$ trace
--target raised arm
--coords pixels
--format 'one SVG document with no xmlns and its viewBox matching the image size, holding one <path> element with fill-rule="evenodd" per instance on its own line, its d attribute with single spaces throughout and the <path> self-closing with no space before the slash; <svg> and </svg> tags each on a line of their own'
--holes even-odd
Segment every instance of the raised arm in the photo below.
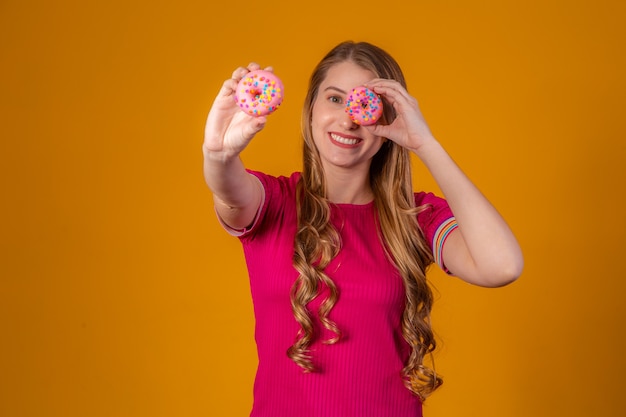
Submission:
<svg viewBox="0 0 626 417">
<path fill-rule="evenodd" d="M 390 126 L 376 125 L 370 128 L 376 134 L 391 139 L 415 153 L 426 166 L 439 186 L 457 220 L 459 227 L 450 234 L 443 249 L 443 258 L 447 267 L 453 274 L 470 283 L 482 286 L 493 287 L 506 285 L 519 277 L 523 268 L 523 257 L 520 246 L 510 228 L 500 214 L 463 172 L 432 134 L 420 111 L 418 103 L 398 82 L 387 80 L 374 80 L 369 86 L 377 93 L 383 95 L 394 107 L 398 116 Z"/>
<path fill-rule="evenodd" d="M 459 226 L 447 239 L 443 249 L 443 258 L 448 269 L 453 273 L 466 281 L 477 285 L 495 287 L 505 285 L 518 278 L 523 269 L 523 257 L 518 242 L 506 222 L 494 207 L 468 178 L 437 141 L 433 140 L 421 146 L 415 152 L 427 167 L 440 187 L 454 214 Z"/>
<path fill-rule="evenodd" d="M 251 64 L 246 68 L 240 67 L 234 71 L 231 79 L 224 81 L 208 115 L 205 130 L 203 149 L 204 161 L 204 174 L 206 182 L 213 194 L 216 210 L 221 219 L 228 225 L 235 229 L 243 229 L 252 223 L 263 198 L 263 189 L 259 181 L 253 176 L 247 172 L 240 158 L 240 154 L 254 137 L 264 126 L 266 122 L 266 117 L 252 117 L 241 111 L 235 102 L 234 95 L 238 82 L 248 72 L 259 68 L 258 64 Z"/>
</svg>

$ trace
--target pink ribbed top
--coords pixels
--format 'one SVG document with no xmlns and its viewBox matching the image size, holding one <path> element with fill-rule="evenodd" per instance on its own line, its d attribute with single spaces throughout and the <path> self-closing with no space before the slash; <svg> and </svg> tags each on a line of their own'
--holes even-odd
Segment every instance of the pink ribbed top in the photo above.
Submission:
<svg viewBox="0 0 626 417">
<path fill-rule="evenodd" d="M 326 270 L 338 287 L 339 299 L 329 316 L 342 332 L 342 339 L 332 346 L 320 342 L 333 336 L 319 325 L 321 338 L 311 348 L 316 373 L 304 373 L 285 353 L 293 343 L 299 328 L 293 316 L 289 294 L 297 274 L 292 264 L 296 219 L 295 187 L 300 173 L 278 178 L 253 171 L 265 187 L 265 199 L 255 222 L 251 228 L 237 234 L 242 242 L 248 269 L 256 322 L 255 333 L 259 361 L 254 387 L 253 417 L 418 417 L 422 415 L 421 401 L 404 386 L 400 372 L 410 351 L 401 334 L 401 318 L 404 306 L 404 287 L 396 268 L 388 260 L 377 235 L 375 207 L 373 203 L 362 205 L 339 204 L 332 207 L 332 222 L 341 233 L 342 249 Z M 428 240 L 441 248 L 453 216 L 445 200 L 428 193 L 416 193 L 416 204 L 430 203 L 433 207 L 417 216 Z M 308 307 L 316 313 L 322 295 Z"/>
</svg>

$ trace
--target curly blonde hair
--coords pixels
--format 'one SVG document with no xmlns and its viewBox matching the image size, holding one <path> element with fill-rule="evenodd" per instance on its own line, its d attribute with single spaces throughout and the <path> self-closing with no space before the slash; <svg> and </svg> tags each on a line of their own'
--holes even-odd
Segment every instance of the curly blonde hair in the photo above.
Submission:
<svg viewBox="0 0 626 417">
<path fill-rule="evenodd" d="M 294 343 L 288 350 L 287 355 L 307 372 L 315 371 L 309 348 L 316 336 L 314 321 L 306 306 L 318 295 L 322 284 L 328 288 L 329 294 L 321 303 L 318 313 L 321 324 L 336 335 L 323 343 L 334 344 L 341 338 L 341 331 L 329 317 L 329 313 L 339 298 L 335 283 L 325 272 L 327 265 L 339 252 L 341 245 L 340 235 L 331 223 L 324 173 L 318 151 L 313 140 L 311 124 L 312 110 L 320 85 L 331 67 L 341 62 L 350 61 L 372 72 L 378 77 L 397 80 L 406 88 L 406 83 L 399 65 L 387 52 L 369 43 L 348 41 L 337 45 L 320 62 L 312 74 L 302 116 L 303 154 L 303 171 L 297 187 L 298 230 L 295 238 L 293 264 L 299 275 L 291 290 L 292 309 L 300 328 Z M 437 348 L 430 321 L 433 296 L 426 278 L 426 269 L 433 261 L 432 254 L 417 221 L 417 215 L 423 208 L 415 206 L 412 184 L 410 153 L 405 149 L 388 139 L 373 159 L 370 169 L 370 182 L 378 215 L 379 235 L 389 258 L 396 266 L 404 282 L 406 300 L 402 320 L 402 334 L 412 350 L 402 372 L 406 387 L 423 400 L 442 384 L 442 379 L 423 361 Z M 390 123 L 396 116 L 393 107 L 385 102 L 382 123 Z"/>
</svg>

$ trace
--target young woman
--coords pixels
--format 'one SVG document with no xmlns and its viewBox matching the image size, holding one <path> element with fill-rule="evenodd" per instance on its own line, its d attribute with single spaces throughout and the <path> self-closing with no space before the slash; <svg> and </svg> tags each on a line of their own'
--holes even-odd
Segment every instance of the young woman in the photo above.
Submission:
<svg viewBox="0 0 626 417">
<path fill-rule="evenodd" d="M 277 177 L 246 169 L 238 156 L 266 123 L 267 117 L 252 117 L 239 110 L 233 98 L 238 81 L 247 73 L 260 67 L 256 64 L 236 69 L 224 83 L 208 115 L 203 149 L 205 179 L 213 194 L 217 215 L 226 229 L 241 240 L 247 262 L 255 314 L 259 364 L 255 383 L 252 416 L 345 417 L 419 417 L 423 400 L 441 384 L 441 378 L 424 361 L 436 346 L 429 319 L 433 300 L 425 270 L 434 262 L 449 273 L 477 286 L 496 287 L 511 283 L 522 273 L 523 261 L 520 247 L 504 219 L 458 167 L 430 131 L 415 99 L 408 93 L 401 68 L 387 52 L 369 43 L 344 42 L 334 47 L 313 71 L 303 111 L 303 171 Z M 366 86 L 384 99 L 384 117 L 374 126 L 355 125 L 344 110 L 347 94 L 357 86 Z M 418 156 L 439 185 L 444 198 L 412 190 L 410 153 Z"/>
</svg>

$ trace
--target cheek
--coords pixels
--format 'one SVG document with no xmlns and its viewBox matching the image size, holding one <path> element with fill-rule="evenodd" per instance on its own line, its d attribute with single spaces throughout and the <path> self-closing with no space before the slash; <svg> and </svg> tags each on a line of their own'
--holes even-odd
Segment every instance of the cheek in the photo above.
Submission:
<svg viewBox="0 0 626 417">
<path fill-rule="evenodd" d="M 312 132 L 315 138 L 320 135 L 323 135 L 326 130 L 328 130 L 329 122 L 329 113 L 322 110 L 324 109 L 319 106 L 314 106 L 312 110 L 311 117 L 311 126 Z"/>
<path fill-rule="evenodd" d="M 332 109 L 334 108 L 328 104 L 330 103 L 323 101 L 316 101 L 313 105 L 311 114 L 312 124 L 319 126 L 326 124 L 334 117 L 334 112 L 338 109 Z"/>
<path fill-rule="evenodd" d="M 323 133 L 323 128 L 320 122 L 319 113 L 314 106 L 311 115 L 310 125 L 313 142 L 317 144 L 320 139 L 320 137 Z"/>
</svg>

